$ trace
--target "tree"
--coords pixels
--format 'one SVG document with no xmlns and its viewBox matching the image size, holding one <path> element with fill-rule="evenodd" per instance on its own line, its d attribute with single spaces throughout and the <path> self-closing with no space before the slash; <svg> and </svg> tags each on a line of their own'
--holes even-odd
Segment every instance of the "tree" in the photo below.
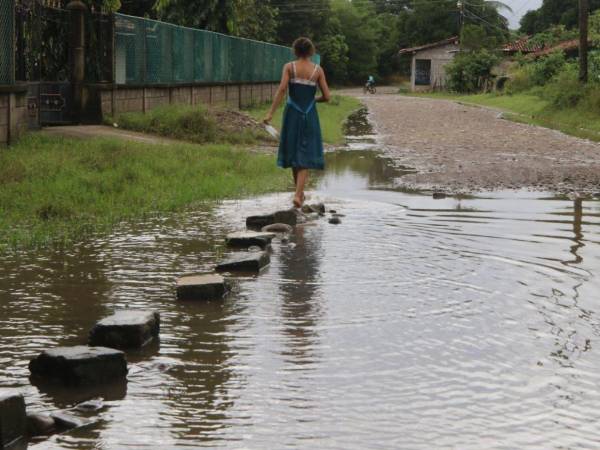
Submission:
<svg viewBox="0 0 600 450">
<path fill-rule="evenodd" d="M 530 35 L 544 31 L 554 25 L 563 25 L 569 29 L 578 28 L 578 0 L 543 0 L 542 6 L 538 9 L 527 13 L 521 20 L 521 31 Z M 600 0 L 589 0 L 589 6 L 591 11 L 595 11 L 600 9 Z"/>
<path fill-rule="evenodd" d="M 331 5 L 330 0 L 311 0 L 309 4 L 296 0 L 276 0 L 271 3 L 278 11 L 279 24 L 277 30 L 277 39 L 280 44 L 285 45 L 290 45 L 297 38 L 301 36 L 309 37 L 318 44 L 324 36 L 330 35 Z"/>
<path fill-rule="evenodd" d="M 427 2 L 420 0 L 413 0 L 409 8 L 406 18 L 402 21 L 400 32 L 403 37 L 402 41 L 404 45 L 419 45 L 439 41 L 459 34 L 459 14 L 456 0 L 441 0 L 438 2 Z"/>
<path fill-rule="evenodd" d="M 319 51 L 322 57 L 323 67 L 330 81 L 341 83 L 347 82 L 348 76 L 348 59 L 349 48 L 343 34 L 332 34 L 322 39 L 319 47 Z"/>
<path fill-rule="evenodd" d="M 181 25 L 197 28 L 207 29 L 213 31 L 225 33 L 230 33 L 234 25 L 233 20 L 235 8 L 233 2 L 229 0 L 157 0 L 155 7 L 156 12 L 159 19 Z"/>
<path fill-rule="evenodd" d="M 350 81 L 359 82 L 366 80 L 369 75 L 374 75 L 377 71 L 379 51 L 378 40 L 378 32 L 379 26 L 373 5 L 369 3 L 355 3 L 344 0 L 335 0 L 332 4 L 334 17 L 339 23 L 345 35 L 345 40 L 348 46 L 348 77 Z"/>
<path fill-rule="evenodd" d="M 278 10 L 272 6 L 270 0 L 234 0 L 233 21 L 232 34 L 242 37 L 262 41 L 272 42 L 277 38 L 278 14 Z"/>
</svg>

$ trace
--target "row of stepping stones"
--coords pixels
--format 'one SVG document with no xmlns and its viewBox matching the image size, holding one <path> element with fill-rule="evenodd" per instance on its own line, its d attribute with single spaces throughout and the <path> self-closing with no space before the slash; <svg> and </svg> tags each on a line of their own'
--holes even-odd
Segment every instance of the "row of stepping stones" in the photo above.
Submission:
<svg viewBox="0 0 600 450">
<path fill-rule="evenodd" d="M 106 384 L 120 381 L 126 383 L 128 369 L 125 351 L 142 348 L 159 337 L 160 317 L 156 311 L 124 310 L 98 321 L 89 334 L 88 345 L 55 348 L 43 351 L 30 362 L 31 381 L 35 384 L 58 384 L 73 388 Z M 177 299 L 211 300 L 224 298 L 230 288 L 230 282 L 220 274 L 225 273 L 258 273 L 270 263 L 269 251 L 272 240 L 278 235 L 290 234 L 295 226 L 325 216 L 325 205 L 319 204 L 304 207 L 301 211 L 292 210 L 280 211 L 267 215 L 247 217 L 246 224 L 248 231 L 229 234 L 226 239 L 226 246 L 239 251 L 220 262 L 212 273 L 183 277 L 177 281 Z M 4 389 L 0 391 L 0 450 L 6 448 L 11 442 L 45 436 L 86 425 L 87 423 L 62 411 L 49 414 L 27 414 L 22 393 Z M 332 211 L 331 223 L 340 223 L 341 214 Z"/>
<path fill-rule="evenodd" d="M 75 388 L 107 385 L 111 383 L 125 383 L 128 370 L 125 350 L 140 349 L 159 337 L 160 317 L 156 311 L 124 310 L 116 313 L 97 322 L 90 332 L 87 345 L 54 348 L 43 351 L 29 363 L 32 384 L 44 387 L 51 385 L 58 385 Z M 53 412 L 48 414 L 34 413 L 27 414 L 24 399 L 21 393 L 8 389 L 0 390 L 0 449 L 10 448 L 16 443 L 20 445 L 32 440 L 88 425 L 90 421 L 73 415 L 70 410 Z M 76 405 L 75 409 L 96 410 L 102 408 L 93 400 Z"/>
<path fill-rule="evenodd" d="M 236 274 L 256 274 L 270 264 L 270 257 L 269 250 L 273 239 L 278 235 L 286 235 L 292 233 L 295 226 L 325 216 L 326 210 L 324 203 L 314 205 L 306 205 L 300 210 L 291 209 L 264 215 L 251 216 L 246 219 L 246 227 L 249 231 L 238 232 L 227 235 L 226 240 L 227 247 L 239 251 L 228 256 L 215 267 L 215 272 L 182 277 L 177 282 L 177 297 L 181 300 L 209 300 L 223 298 L 230 289 L 231 285 L 228 279 L 222 276 L 223 273 Z M 330 223 L 339 225 L 341 215 L 335 211 L 331 211 Z"/>
</svg>

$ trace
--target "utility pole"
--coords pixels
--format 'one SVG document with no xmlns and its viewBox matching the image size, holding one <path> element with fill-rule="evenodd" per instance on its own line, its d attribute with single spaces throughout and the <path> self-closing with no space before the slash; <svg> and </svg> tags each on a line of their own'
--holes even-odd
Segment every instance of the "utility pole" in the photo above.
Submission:
<svg viewBox="0 0 600 450">
<path fill-rule="evenodd" d="M 462 36 L 462 31 L 464 23 L 464 4 L 462 0 L 458 0 L 457 2 L 457 6 L 459 13 L 459 26 L 458 30 L 459 40 Z"/>
<path fill-rule="evenodd" d="M 579 0 L 579 17 L 580 39 L 579 51 L 580 67 L 579 78 L 582 83 L 588 83 L 588 40 L 589 6 L 589 0 Z"/>
</svg>

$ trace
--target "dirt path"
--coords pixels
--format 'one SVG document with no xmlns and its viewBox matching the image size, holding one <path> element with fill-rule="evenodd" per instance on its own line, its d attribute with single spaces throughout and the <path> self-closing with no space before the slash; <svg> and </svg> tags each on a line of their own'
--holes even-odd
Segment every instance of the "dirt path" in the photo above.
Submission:
<svg viewBox="0 0 600 450">
<path fill-rule="evenodd" d="M 117 138 L 133 142 L 157 145 L 163 145 L 183 142 L 157 136 L 140 133 L 102 125 L 76 125 L 74 126 L 60 126 L 44 128 L 40 133 L 51 136 L 58 136 L 70 138 L 88 139 L 100 137 L 109 138 Z"/>
<path fill-rule="evenodd" d="M 465 106 L 451 101 L 401 96 L 382 90 L 376 96 L 365 96 L 359 91 L 343 91 L 358 97 L 367 105 L 388 154 L 400 164 L 417 169 L 418 173 L 404 177 L 400 180 L 406 187 L 415 188 L 441 189 L 451 192 L 464 192 L 486 190 L 527 188 L 560 192 L 578 191 L 582 193 L 600 193 L 600 144 L 568 136 L 553 130 L 520 124 L 502 119 L 496 110 Z"/>
</svg>

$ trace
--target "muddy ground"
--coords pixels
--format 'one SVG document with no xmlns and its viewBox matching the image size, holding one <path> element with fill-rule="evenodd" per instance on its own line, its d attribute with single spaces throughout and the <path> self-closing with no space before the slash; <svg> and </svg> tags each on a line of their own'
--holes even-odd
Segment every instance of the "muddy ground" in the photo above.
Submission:
<svg viewBox="0 0 600 450">
<path fill-rule="evenodd" d="M 370 110 L 372 120 L 381 137 L 385 152 L 401 165 L 416 169 L 417 173 L 402 177 L 399 182 L 406 188 L 441 190 L 452 193 L 507 189 L 533 189 L 567 193 L 573 191 L 590 194 L 600 192 L 600 144 L 565 135 L 553 130 L 511 122 L 502 118 L 500 112 L 489 109 L 465 106 L 451 101 L 394 95 L 389 90 L 376 95 L 364 96 L 361 91 L 347 91 L 343 93 L 358 96 Z"/>
</svg>

